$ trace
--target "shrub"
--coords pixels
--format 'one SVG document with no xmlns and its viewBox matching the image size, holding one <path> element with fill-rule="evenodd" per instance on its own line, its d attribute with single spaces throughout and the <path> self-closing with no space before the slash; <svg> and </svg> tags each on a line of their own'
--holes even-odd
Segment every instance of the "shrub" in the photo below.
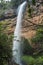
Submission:
<svg viewBox="0 0 43 65">
<path fill-rule="evenodd" d="M 22 58 L 27 64 L 28 65 L 34 65 L 35 59 L 31 56 L 23 56 Z"/>
<path fill-rule="evenodd" d="M 32 4 L 35 5 L 36 1 L 34 0 L 32 0 Z"/>
<path fill-rule="evenodd" d="M 35 61 L 35 65 L 43 65 L 43 57 L 38 57 Z"/>
<path fill-rule="evenodd" d="M 11 45 L 9 44 L 13 43 L 9 41 L 11 41 L 11 38 L 7 37 L 9 36 L 3 32 L 3 29 L 1 25 L 0 28 L 0 61 L 1 59 L 0 65 L 4 65 L 8 63 L 8 61 L 11 57 L 12 56 L 11 51 Z"/>
<path fill-rule="evenodd" d="M 33 53 L 33 49 L 29 43 L 28 39 L 24 39 L 23 45 L 24 43 L 24 49 L 23 53 L 26 54 L 32 54 Z"/>
<path fill-rule="evenodd" d="M 43 29 L 42 28 L 38 28 L 40 29 L 37 29 L 36 35 L 31 39 L 32 43 L 34 43 L 37 47 L 37 49 L 43 50 Z"/>
<path fill-rule="evenodd" d="M 22 58 L 27 64 L 28 65 L 43 65 L 43 56 L 42 56 L 37 57 L 36 55 L 36 58 L 32 56 L 26 56 L 28 55 L 22 57 Z"/>
<path fill-rule="evenodd" d="M 43 29 L 38 29 L 36 33 L 36 36 L 32 38 L 32 41 L 36 43 L 42 43 L 43 45 Z"/>
<path fill-rule="evenodd" d="M 32 11 L 30 7 L 29 7 L 28 11 L 30 18 L 31 16 Z"/>
</svg>

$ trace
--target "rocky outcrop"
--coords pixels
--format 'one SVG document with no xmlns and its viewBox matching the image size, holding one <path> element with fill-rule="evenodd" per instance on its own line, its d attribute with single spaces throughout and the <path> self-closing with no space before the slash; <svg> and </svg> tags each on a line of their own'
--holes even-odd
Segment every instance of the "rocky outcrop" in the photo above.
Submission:
<svg viewBox="0 0 43 65">
<path fill-rule="evenodd" d="M 28 14 L 26 12 L 25 16 L 26 15 L 23 20 L 22 29 L 22 35 L 27 38 L 30 38 L 35 35 L 35 31 L 36 31 L 38 24 L 39 26 L 42 25 L 43 27 L 43 13 L 39 13 L 41 14 L 38 16 L 34 16 L 36 17 L 29 18 Z M 10 34 L 14 32 L 16 24 L 16 17 L 11 19 L 6 19 L 0 23 L 4 24 L 2 25 L 4 29 L 4 31 L 8 34 Z"/>
<path fill-rule="evenodd" d="M 29 13 L 28 13 L 28 6 L 24 18 L 23 17 L 22 30 L 21 31 L 22 31 L 22 36 L 24 36 L 25 38 L 30 38 L 34 36 L 36 32 L 36 30 L 38 26 L 43 26 L 43 7 L 42 4 L 39 4 L 39 6 L 32 6 L 32 8 L 34 8 L 34 11 L 37 11 L 38 10 L 38 12 L 35 15 L 33 11 L 32 18 L 29 17 L 29 15 L 28 15 Z M 16 17 L 15 18 L 12 18 L 13 19 L 9 18 L 9 19 L 6 19 L 4 21 L 1 21 L 2 24 L 4 24 L 2 25 L 4 29 L 4 32 L 6 32 L 9 35 L 9 34 L 12 34 L 14 31 L 15 30 L 15 26 L 16 26 L 16 20 L 17 18 Z M 37 3 L 41 3 L 37 0 Z M 35 10 L 36 8 L 37 10 Z M 40 12 L 39 12 L 40 11 Z M 39 14 L 38 13 L 39 13 Z"/>
</svg>

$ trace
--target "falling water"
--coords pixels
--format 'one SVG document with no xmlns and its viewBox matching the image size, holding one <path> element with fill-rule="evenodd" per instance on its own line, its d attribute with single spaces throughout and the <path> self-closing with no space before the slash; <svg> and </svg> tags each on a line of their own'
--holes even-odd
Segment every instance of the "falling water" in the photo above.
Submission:
<svg viewBox="0 0 43 65">
<path fill-rule="evenodd" d="M 22 50 L 20 50 L 21 48 L 21 29 L 22 25 L 23 13 L 24 13 L 27 2 L 25 2 L 27 1 L 23 2 L 20 6 L 17 18 L 17 22 L 14 34 L 13 47 L 12 51 L 13 49 L 13 59 L 17 64 L 22 65 L 21 62 L 21 54 Z"/>
</svg>

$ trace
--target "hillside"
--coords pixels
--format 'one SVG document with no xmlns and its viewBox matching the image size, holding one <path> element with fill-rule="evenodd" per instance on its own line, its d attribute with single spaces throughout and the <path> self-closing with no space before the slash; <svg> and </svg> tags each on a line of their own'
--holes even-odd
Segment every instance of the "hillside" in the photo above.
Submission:
<svg viewBox="0 0 43 65">
<path fill-rule="evenodd" d="M 31 17 L 29 15 L 28 8 L 29 10 L 28 5 L 26 11 L 27 12 L 25 12 L 22 24 L 22 31 L 21 29 L 22 33 L 21 36 L 27 39 L 32 39 L 30 38 L 34 37 L 35 33 L 36 35 L 36 31 L 41 25 L 43 28 L 43 5 L 42 5 L 40 0 L 38 1 L 37 1 L 35 6 L 33 5 L 30 6 L 33 11 L 32 10 Z M 11 18 L 5 19 L 1 21 L 0 22 L 1 23 L 3 28 L 3 32 L 4 32 L 9 35 L 11 35 L 13 32 L 14 34 L 14 32 L 16 25 L 17 17 L 15 17 Z M 31 42 L 30 40 L 30 43 L 32 46 Z"/>
<path fill-rule="evenodd" d="M 36 0 L 36 5 L 32 5 L 32 3 L 29 3 L 31 4 L 27 6 L 26 11 L 24 14 L 24 16 L 22 22 L 22 28 L 21 33 L 22 31 L 21 35 L 21 39 L 23 39 L 20 41 L 21 45 L 20 50 L 22 51 L 23 55 L 21 57 L 22 61 L 20 62 L 24 64 L 22 65 L 43 65 L 43 3 L 41 1 L 43 0 Z M 7 13 L 4 19 L 3 17 L 4 17 L 2 14 L 2 18 L 0 14 L 0 51 L 1 53 L 0 58 L 1 60 L 0 65 L 10 65 L 8 64 L 13 65 L 18 65 L 14 62 L 13 58 L 14 59 L 12 55 L 12 51 L 16 51 L 18 52 L 18 48 L 17 50 L 15 49 L 16 50 L 12 50 L 13 40 L 13 38 L 16 26 L 17 20 L 17 13 L 14 14 L 14 11 L 12 8 L 11 10 L 9 8 L 8 13 L 6 9 L 6 11 Z M 17 42 L 19 41 L 18 39 Z M 11 11 L 12 9 L 13 11 Z M 22 42 L 23 41 L 23 44 Z"/>
<path fill-rule="evenodd" d="M 43 27 L 43 13 L 42 11 L 39 15 L 35 15 L 31 18 L 29 18 L 28 13 L 27 11 L 25 14 L 24 20 L 23 18 L 22 31 L 22 35 L 26 38 L 30 38 L 35 34 L 37 27 L 42 25 Z M 16 23 L 17 18 L 16 17 L 14 18 L 10 19 L 12 18 L 6 19 L 0 22 L 0 24 L 1 22 L 4 29 L 4 33 L 5 31 L 8 35 L 9 34 L 13 33 L 15 29 Z"/>
</svg>

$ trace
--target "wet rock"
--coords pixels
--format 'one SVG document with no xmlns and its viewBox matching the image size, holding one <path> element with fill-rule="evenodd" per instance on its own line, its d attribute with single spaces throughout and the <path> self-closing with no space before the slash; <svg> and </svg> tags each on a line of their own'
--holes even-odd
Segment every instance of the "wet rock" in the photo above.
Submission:
<svg viewBox="0 0 43 65">
<path fill-rule="evenodd" d="M 21 63 L 22 65 L 26 65 L 28 64 L 24 61 L 21 61 Z"/>
</svg>

